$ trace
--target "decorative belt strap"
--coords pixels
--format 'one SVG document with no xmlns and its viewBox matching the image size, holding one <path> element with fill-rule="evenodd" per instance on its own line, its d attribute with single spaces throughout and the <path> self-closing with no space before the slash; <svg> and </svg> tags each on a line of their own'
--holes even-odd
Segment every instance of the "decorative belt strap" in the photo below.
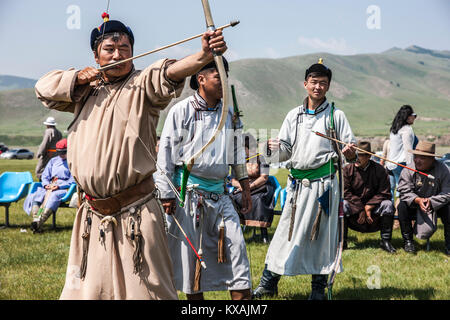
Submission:
<svg viewBox="0 0 450 320">
<path fill-rule="evenodd" d="M 203 199 L 210 200 L 214 200 L 212 201 L 217 202 L 220 198 L 221 197 L 225 195 L 226 194 L 220 194 L 197 189 L 193 189 L 193 191 L 200 195 Z"/>
<path fill-rule="evenodd" d="M 121 210 L 121 209 L 153 192 L 155 190 L 155 186 L 152 175 L 151 175 L 138 184 L 128 188 L 120 193 L 104 199 L 95 198 L 87 194 L 85 196 L 86 200 L 93 209 L 103 215 L 111 215 Z"/>
<path fill-rule="evenodd" d="M 135 251 L 133 255 L 134 269 L 134 273 L 137 274 L 141 272 L 143 259 L 142 256 L 142 235 L 140 230 L 141 216 L 141 206 L 143 205 L 157 196 L 157 189 L 155 188 L 151 193 L 140 199 L 129 204 L 118 211 L 111 215 L 107 214 L 108 215 L 103 214 L 92 207 L 87 199 L 81 204 L 87 208 L 87 212 L 84 224 L 84 231 L 82 235 L 83 243 L 83 253 L 80 270 L 80 278 L 84 280 L 87 268 L 87 260 L 89 247 L 90 233 L 92 222 L 92 214 L 98 216 L 101 220 L 99 224 L 100 236 L 100 241 L 104 241 L 106 227 L 112 222 L 116 227 L 118 223 L 116 217 L 126 212 L 130 212 L 128 223 L 130 225 L 131 231 L 129 239 L 135 243 Z"/>
</svg>

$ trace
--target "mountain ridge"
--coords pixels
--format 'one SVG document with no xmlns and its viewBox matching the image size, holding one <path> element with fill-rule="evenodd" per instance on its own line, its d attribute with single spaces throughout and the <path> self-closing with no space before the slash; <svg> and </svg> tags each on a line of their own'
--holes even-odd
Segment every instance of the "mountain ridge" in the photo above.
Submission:
<svg viewBox="0 0 450 320">
<path fill-rule="evenodd" d="M 301 104 L 306 94 L 303 85 L 305 69 L 320 58 L 324 58 L 324 63 L 333 70 L 333 77 L 327 98 L 332 101 L 345 112 L 356 135 L 363 136 L 387 135 L 391 121 L 402 104 L 410 104 L 419 116 L 413 128 L 419 134 L 444 134 L 450 132 L 450 60 L 445 55 L 450 51 L 441 51 L 422 48 L 414 45 L 403 49 L 395 47 L 380 53 L 348 55 L 336 55 L 322 52 L 274 59 L 264 58 L 243 59 L 230 62 L 230 70 L 229 83 L 235 86 L 239 105 L 244 115 L 243 119 L 245 129 L 279 129 L 287 112 Z M 48 115 L 53 115 L 64 130 L 73 118 L 71 114 L 45 109 L 35 95 L 31 87 L 26 89 L 4 90 L 0 92 L 0 135 L 41 135 L 43 130 L 42 123 Z M 182 95 L 172 101 L 170 105 L 162 112 L 158 126 L 159 133 L 162 129 L 169 108 L 192 93 L 187 80 Z M 427 121 L 420 121 L 421 116 Z"/>
</svg>

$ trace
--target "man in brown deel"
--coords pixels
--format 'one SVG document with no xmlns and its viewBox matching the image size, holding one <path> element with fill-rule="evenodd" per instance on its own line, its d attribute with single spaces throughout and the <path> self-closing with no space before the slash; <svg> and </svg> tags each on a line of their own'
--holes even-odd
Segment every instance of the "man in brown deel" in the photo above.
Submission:
<svg viewBox="0 0 450 320">
<path fill-rule="evenodd" d="M 82 70 L 52 71 L 41 78 L 36 85 L 36 94 L 47 108 L 74 113 L 75 117 L 69 128 L 67 157 L 72 174 L 85 195 L 74 222 L 65 283 L 60 299 L 178 299 L 173 280 L 173 272 L 168 249 L 164 218 L 159 200 L 155 196 L 155 188 L 152 175 L 156 170 L 155 158 L 156 128 L 161 110 L 167 106 L 172 98 L 181 95 L 185 78 L 196 73 L 205 65 L 213 60 L 212 49 L 220 54 L 227 50 L 222 31 L 207 31 L 202 38 L 202 47 L 200 51 L 180 60 L 161 59 L 141 71 L 135 70 L 131 60 L 101 72 L 91 66 Z M 134 36 L 130 28 L 115 20 L 109 20 L 91 32 L 91 45 L 95 60 L 101 67 L 131 57 L 133 53 Z"/>
<path fill-rule="evenodd" d="M 357 151 L 358 158 L 356 163 L 350 163 L 344 167 L 344 212 L 345 216 L 344 221 L 344 248 L 347 248 L 347 237 L 348 227 L 358 232 L 367 233 L 375 232 L 379 230 L 381 238 L 380 247 L 384 250 L 390 253 L 397 252 L 391 243 L 394 213 L 395 210 L 391 198 L 389 177 L 384 167 L 370 159 L 370 155 L 361 151 Z M 358 144 L 359 149 L 371 152 L 371 146 L 369 141 L 360 141 Z"/>
<path fill-rule="evenodd" d="M 41 143 L 37 152 L 38 163 L 35 170 L 37 179 L 41 181 L 41 176 L 46 166 L 50 159 L 59 154 L 56 151 L 56 143 L 62 139 L 62 135 L 60 131 L 56 127 L 56 123 L 54 117 L 48 117 L 44 123 L 42 124 L 46 125 L 46 128 L 43 139 Z"/>
</svg>

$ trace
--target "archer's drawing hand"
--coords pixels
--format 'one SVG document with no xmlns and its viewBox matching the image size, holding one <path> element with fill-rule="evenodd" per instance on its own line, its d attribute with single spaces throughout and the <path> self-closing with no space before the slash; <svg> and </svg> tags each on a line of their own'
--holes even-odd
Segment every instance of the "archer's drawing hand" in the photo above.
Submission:
<svg viewBox="0 0 450 320">
<path fill-rule="evenodd" d="M 207 55 L 211 55 L 211 59 L 212 57 L 212 51 L 213 51 L 220 55 L 224 53 L 227 49 L 226 43 L 222 34 L 222 30 L 218 30 L 214 31 L 208 31 L 203 34 L 202 39 L 202 48 L 203 52 Z"/>
<path fill-rule="evenodd" d="M 78 73 L 76 81 L 76 85 L 80 85 L 89 84 L 90 82 L 95 81 L 100 73 L 96 68 L 92 67 L 87 67 L 82 70 L 78 72 Z"/>
</svg>

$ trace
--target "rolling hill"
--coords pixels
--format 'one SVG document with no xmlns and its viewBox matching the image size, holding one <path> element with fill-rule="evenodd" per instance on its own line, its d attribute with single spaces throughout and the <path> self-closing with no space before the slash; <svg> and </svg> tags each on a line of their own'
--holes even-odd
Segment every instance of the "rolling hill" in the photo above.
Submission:
<svg viewBox="0 0 450 320">
<path fill-rule="evenodd" d="M 240 107 L 245 115 L 243 119 L 246 128 L 260 128 L 279 129 L 288 111 L 301 104 L 306 94 L 303 85 L 305 69 L 322 57 L 325 64 L 334 71 L 328 99 L 335 102 L 337 106 L 345 111 L 356 135 L 361 136 L 387 135 L 392 120 L 399 108 L 404 104 L 410 104 L 419 116 L 414 125 L 414 130 L 421 135 L 440 135 L 450 133 L 450 52 L 425 49 L 415 46 L 404 49 L 394 48 L 379 54 L 364 54 L 344 56 L 320 53 L 277 59 L 250 59 L 235 61 L 230 64 L 230 83 L 235 85 Z M 191 89 L 187 89 L 177 101 L 190 94 Z"/>
<path fill-rule="evenodd" d="M 7 90 L 17 89 L 30 88 L 34 86 L 36 82 L 36 80 L 32 79 L 14 76 L 6 75 L 0 75 L 0 91 Z"/>
<path fill-rule="evenodd" d="M 395 48 L 376 54 L 361 54 L 347 56 L 319 53 L 276 59 L 247 59 L 230 62 L 230 83 L 235 85 L 239 103 L 244 115 L 243 119 L 246 129 L 279 129 L 287 112 L 301 103 L 306 94 L 303 88 L 304 70 L 321 57 L 326 65 L 332 69 L 333 77 L 328 98 L 336 103 L 337 107 L 344 110 L 356 135 L 363 136 L 387 135 L 392 119 L 402 104 L 410 104 L 419 116 L 414 125 L 415 132 L 419 135 L 442 135 L 450 133 L 450 52 L 433 50 L 413 46 L 403 49 Z M 35 97 L 33 88 L 0 91 L 0 135 L 17 135 L 40 136 L 43 129 L 42 123 L 48 115 L 53 115 L 64 129 L 69 124 L 72 115 L 46 110 Z M 186 87 L 181 97 L 177 98 L 161 115 L 158 131 L 162 130 L 163 121 L 171 105 L 183 99 L 193 92 L 186 82 Z"/>
</svg>

